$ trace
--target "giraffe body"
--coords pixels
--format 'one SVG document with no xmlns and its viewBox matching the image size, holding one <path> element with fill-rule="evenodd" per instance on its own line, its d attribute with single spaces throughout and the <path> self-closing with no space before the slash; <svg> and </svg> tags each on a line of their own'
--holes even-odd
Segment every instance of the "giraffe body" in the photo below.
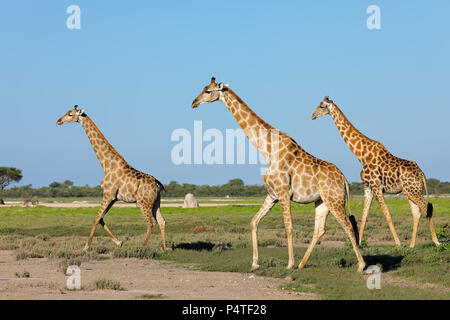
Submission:
<svg viewBox="0 0 450 320">
<path fill-rule="evenodd" d="M 195 108 L 200 104 L 213 102 L 218 100 L 225 104 L 237 121 L 250 141 L 268 160 L 267 170 L 263 178 L 268 194 L 262 206 L 253 218 L 250 224 L 252 234 L 253 252 L 252 270 L 258 268 L 258 255 L 257 228 L 260 221 L 278 201 L 281 205 L 288 243 L 289 262 L 287 268 L 293 267 L 294 263 L 292 236 L 292 223 L 290 202 L 307 203 L 314 202 L 316 206 L 315 227 L 313 238 L 304 256 L 299 265 L 299 269 L 304 267 L 314 247 L 325 232 L 325 225 L 327 216 L 330 210 L 341 225 L 352 242 L 355 253 L 358 259 L 358 271 L 362 272 L 365 264 L 357 246 L 357 232 L 347 216 L 345 211 L 346 187 L 348 191 L 348 182 L 340 171 L 335 165 L 319 159 L 309 154 L 296 142 L 288 135 L 276 129 L 265 122 L 254 113 L 232 90 L 222 84 L 216 84 L 214 77 L 211 82 L 193 102 L 191 107 Z"/>
<path fill-rule="evenodd" d="M 396 194 L 403 193 L 409 201 L 413 216 L 413 231 L 410 246 L 414 248 L 416 239 L 418 225 L 421 217 L 421 211 L 426 214 L 430 224 L 430 229 L 433 241 L 436 245 L 440 244 L 436 236 L 432 213 L 433 209 L 432 205 L 424 200 L 423 193 L 424 186 L 427 194 L 426 177 L 415 161 L 411 161 L 399 158 L 391 154 L 380 142 L 370 139 L 357 130 L 350 122 L 334 102 L 326 96 L 317 108 L 312 118 L 315 119 L 326 114 L 330 114 L 334 121 L 345 142 L 363 166 L 360 175 L 364 185 L 364 206 L 359 238 L 360 244 L 363 238 L 363 234 L 373 197 L 375 197 L 379 203 L 392 234 L 397 245 L 401 244 L 392 222 L 391 216 L 383 196 L 384 193 Z"/>
<path fill-rule="evenodd" d="M 82 125 L 88 137 L 104 171 L 105 175 L 100 184 L 103 192 L 103 199 L 99 210 L 94 220 L 94 224 L 84 250 L 88 250 L 98 224 L 102 225 L 105 230 L 115 243 L 120 246 L 123 243 L 114 236 L 106 225 L 103 219 L 106 214 L 114 204 L 118 200 L 131 203 L 136 203 L 146 219 L 147 225 L 147 232 L 143 244 L 145 247 L 152 230 L 158 222 L 161 231 L 162 243 L 162 247 L 164 251 L 166 250 L 165 237 L 165 222 L 161 214 L 160 207 L 160 192 L 164 189 L 162 184 L 152 176 L 139 171 L 130 166 L 125 160 L 109 143 L 91 119 L 85 114 L 83 109 L 78 110 L 76 105 L 57 121 L 58 126 L 65 123 L 78 122 Z"/>
</svg>

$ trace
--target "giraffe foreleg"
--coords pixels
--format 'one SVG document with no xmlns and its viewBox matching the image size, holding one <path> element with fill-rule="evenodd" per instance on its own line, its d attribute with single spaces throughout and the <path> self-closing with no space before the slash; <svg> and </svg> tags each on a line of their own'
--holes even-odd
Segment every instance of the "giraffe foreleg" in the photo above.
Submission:
<svg viewBox="0 0 450 320">
<path fill-rule="evenodd" d="M 112 239 L 112 240 L 117 246 L 121 247 L 122 245 L 122 241 L 120 241 L 115 237 L 107 226 L 104 222 L 104 221 L 102 217 L 99 222 L 100 226 L 101 224 L 102 226 L 107 233 Z"/>
<path fill-rule="evenodd" d="M 289 259 L 287 267 L 287 269 L 291 269 L 294 265 L 293 239 L 293 231 L 291 211 L 290 204 L 290 198 L 289 194 L 284 193 L 280 198 L 280 204 L 282 209 L 285 228 L 288 245 L 288 249 Z"/>
<path fill-rule="evenodd" d="M 253 253 L 252 271 L 253 270 L 255 270 L 259 268 L 258 261 L 258 250 L 257 231 L 258 225 L 260 221 L 271 209 L 275 204 L 277 200 L 272 198 L 272 196 L 268 195 L 265 200 L 259 211 L 257 213 L 253 218 L 250 224 L 251 231 L 252 235 Z"/>
<path fill-rule="evenodd" d="M 89 237 L 85 246 L 83 250 L 86 251 L 88 250 L 90 246 L 98 224 L 99 224 L 101 220 L 104 225 L 103 218 L 105 215 L 113 205 L 115 201 L 110 199 L 112 198 L 108 197 L 104 197 L 98 212 L 94 220 L 94 223 L 90 233 Z M 108 232 L 109 231 L 108 235 L 109 234 L 111 233 L 108 228 L 104 229 Z"/>
<path fill-rule="evenodd" d="M 401 242 L 400 241 L 393 225 L 392 219 L 387 206 L 381 190 L 379 189 L 373 189 L 373 191 L 378 202 L 379 203 L 385 218 L 387 222 L 391 232 L 394 238 L 394 240 L 397 246 L 401 246 Z"/>
</svg>

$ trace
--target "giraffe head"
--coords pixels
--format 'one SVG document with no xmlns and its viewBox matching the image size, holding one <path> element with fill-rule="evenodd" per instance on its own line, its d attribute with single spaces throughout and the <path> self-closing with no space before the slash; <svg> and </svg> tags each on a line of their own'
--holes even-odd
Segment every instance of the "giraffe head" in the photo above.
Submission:
<svg viewBox="0 0 450 320">
<path fill-rule="evenodd" d="M 75 105 L 73 109 L 71 109 L 64 114 L 61 118 L 57 120 L 56 124 L 59 125 L 61 125 L 65 123 L 78 122 L 79 122 L 80 118 L 80 117 L 85 116 L 84 109 L 78 110 L 77 107 L 79 106 Z"/>
<path fill-rule="evenodd" d="M 228 90 L 228 85 L 224 85 L 223 83 L 215 83 L 215 79 L 214 76 L 211 80 L 210 84 L 208 84 L 192 103 L 192 108 L 195 108 L 202 104 L 210 103 L 219 100 L 219 99 L 223 93 L 223 92 Z"/>
<path fill-rule="evenodd" d="M 316 109 L 313 115 L 312 116 L 312 120 L 314 120 L 319 117 L 323 116 L 330 113 L 330 111 L 334 104 L 332 100 L 330 100 L 328 96 L 325 96 L 323 100 Z"/>
</svg>

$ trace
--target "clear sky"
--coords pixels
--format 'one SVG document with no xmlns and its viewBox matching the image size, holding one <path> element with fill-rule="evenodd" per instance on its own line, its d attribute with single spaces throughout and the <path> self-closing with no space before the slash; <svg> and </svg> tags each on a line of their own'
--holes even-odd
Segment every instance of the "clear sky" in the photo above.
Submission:
<svg viewBox="0 0 450 320">
<path fill-rule="evenodd" d="M 262 184 L 261 165 L 174 165 L 171 159 L 171 150 L 177 144 L 169 138 L 175 129 L 184 128 L 193 133 L 194 120 L 202 120 L 203 129 L 235 129 L 239 126 L 224 105 L 218 102 L 191 110 L 191 102 L 214 75 L 219 82 L 227 83 L 264 120 L 290 135 L 311 154 L 336 164 L 350 181 L 359 181 L 361 166 L 345 144 L 329 116 L 311 121 L 312 112 L 326 94 L 333 99 L 357 128 L 366 135 L 383 143 L 394 155 L 417 162 L 427 176 L 449 181 L 450 59 L 450 0 L 420 1 L 233 1 L 62 1 L 0 1 L 0 166 L 14 166 L 23 170 L 24 177 L 20 185 L 44 186 L 52 182 L 70 179 L 78 185 L 98 185 L 104 173 L 80 124 L 57 126 L 55 121 L 74 104 L 82 106 L 115 148 L 136 168 L 153 175 L 166 184 L 173 179 L 181 183 L 222 184 L 233 178 L 242 178 L 247 184 Z M 381 30 L 368 30 L 366 8 L 373 3 L 381 8 Z M 81 30 L 69 30 L 66 25 L 68 5 L 77 4 L 81 10 Z"/>
</svg>

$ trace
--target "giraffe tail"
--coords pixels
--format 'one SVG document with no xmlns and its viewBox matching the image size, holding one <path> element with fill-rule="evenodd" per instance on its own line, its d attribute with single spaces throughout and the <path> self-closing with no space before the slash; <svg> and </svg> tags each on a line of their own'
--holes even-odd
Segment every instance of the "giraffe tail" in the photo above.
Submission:
<svg viewBox="0 0 450 320">
<path fill-rule="evenodd" d="M 429 201 L 427 204 L 427 209 L 426 216 L 428 219 L 432 218 L 433 214 L 433 206 Z M 426 194 L 426 197 L 429 198 L 429 195 L 428 191 L 426 178 L 424 174 L 422 174 L 423 178 L 423 182 Z"/>
<path fill-rule="evenodd" d="M 158 184 L 161 189 L 162 190 L 166 192 L 166 190 L 163 184 L 164 183 L 162 183 L 158 180 L 155 178 L 156 183 Z"/>
<path fill-rule="evenodd" d="M 345 179 L 344 183 L 346 188 L 346 199 L 349 212 L 349 219 L 353 229 L 357 245 L 359 242 L 359 232 L 356 220 L 354 216 L 355 215 L 352 215 L 350 207 L 350 199 L 349 184 L 347 180 Z"/>
</svg>

